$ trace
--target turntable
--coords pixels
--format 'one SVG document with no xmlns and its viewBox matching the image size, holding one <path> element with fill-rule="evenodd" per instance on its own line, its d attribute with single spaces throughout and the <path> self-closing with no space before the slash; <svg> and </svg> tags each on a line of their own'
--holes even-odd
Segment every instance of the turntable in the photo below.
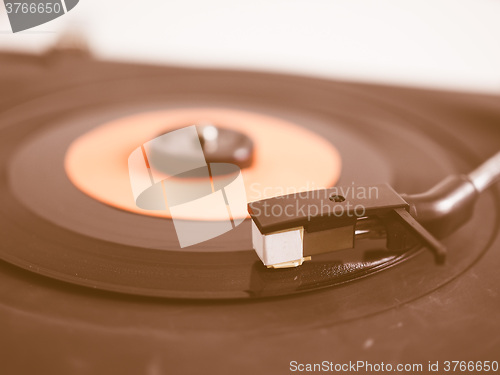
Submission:
<svg viewBox="0 0 500 375">
<path fill-rule="evenodd" d="M 98 61 L 83 52 L 55 50 L 39 56 L 9 53 L 0 54 L 2 93 L 0 100 L 1 183 L 0 312 L 2 319 L 2 368 L 5 373 L 118 373 L 122 374 L 199 373 L 286 373 L 307 371 L 306 364 L 365 362 L 358 372 L 373 373 L 365 364 L 422 364 L 422 373 L 434 372 L 428 365 L 438 363 L 440 372 L 446 371 L 445 361 L 498 361 L 500 326 L 500 286 L 499 185 L 484 188 L 466 219 L 434 243 L 433 230 L 429 242 L 415 241 L 403 248 L 387 247 L 387 228 L 366 220 L 357 228 L 355 246 L 315 254 L 298 267 L 274 269 L 265 267 L 252 247 L 252 218 L 241 213 L 241 224 L 215 238 L 187 247 L 180 246 L 170 214 L 137 208 L 131 195 L 126 162 L 131 151 L 156 135 L 193 124 L 213 126 L 246 150 L 242 157 L 213 155 L 213 160 L 239 163 L 249 202 L 300 192 L 340 186 L 390 186 L 393 193 L 413 198 L 452 175 L 466 175 L 498 152 L 500 143 L 500 104 L 497 97 L 324 80 L 297 76 L 239 71 L 162 67 Z M 221 217 L 194 210 L 182 220 L 216 222 Z M 448 250 L 443 264 L 435 264 L 441 245 Z M 313 246 L 323 247 L 324 238 Z"/>
</svg>

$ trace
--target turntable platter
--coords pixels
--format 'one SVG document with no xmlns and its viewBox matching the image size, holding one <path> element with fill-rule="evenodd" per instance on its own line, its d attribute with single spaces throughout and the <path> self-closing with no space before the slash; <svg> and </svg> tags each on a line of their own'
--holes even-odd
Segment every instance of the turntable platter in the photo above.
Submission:
<svg viewBox="0 0 500 375">
<path fill-rule="evenodd" d="M 498 211 L 500 207 L 498 187 L 482 196 L 470 222 L 444 241 L 450 253 L 447 265 L 438 268 L 429 253 L 417 248 L 403 254 L 358 253 L 358 258 L 341 264 L 333 253 L 320 256 L 298 268 L 287 270 L 266 270 L 251 248 L 248 222 L 222 236 L 188 249 L 180 249 L 167 219 L 128 212 L 97 201 L 76 187 L 65 172 L 64 159 L 70 143 L 86 132 L 106 122 L 153 111 L 200 107 L 223 108 L 277 118 L 302 127 L 336 147 L 343 163 L 338 184 L 390 182 L 398 192 L 414 193 L 426 190 L 447 175 L 470 170 L 498 149 L 500 109 L 497 98 L 336 82 L 272 74 L 137 66 L 84 60 L 71 61 L 72 69 L 64 69 L 64 64 L 44 65 L 37 60 L 0 54 L 0 63 L 18 62 L 13 80 L 21 81 L 23 63 L 34 83 L 20 88 L 15 97 L 0 102 L 0 157 L 1 175 L 0 234 L 4 242 L 0 248 L 0 312 L 4 339 L 1 350 L 6 354 L 6 368 L 30 372 L 42 365 L 54 373 L 107 372 L 118 367 L 121 373 L 159 373 L 178 367 L 198 372 L 202 363 L 207 370 L 222 373 L 276 373 L 288 370 L 289 361 L 356 360 L 402 362 L 464 358 L 492 359 L 498 352 L 498 294 L 500 254 Z M 32 353 L 28 363 L 18 353 Z M 73 76 L 75 67 L 86 74 Z M 51 337 L 51 346 L 39 341 Z"/>
</svg>

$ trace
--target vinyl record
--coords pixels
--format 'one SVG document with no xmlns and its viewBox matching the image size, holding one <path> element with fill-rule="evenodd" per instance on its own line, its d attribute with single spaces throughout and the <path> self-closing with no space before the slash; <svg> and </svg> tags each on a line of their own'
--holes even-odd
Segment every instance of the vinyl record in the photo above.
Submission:
<svg viewBox="0 0 500 375">
<path fill-rule="evenodd" d="M 430 348 L 439 340 L 439 328 L 448 327 L 433 298 L 454 300 L 455 292 L 449 282 L 467 284 L 484 256 L 491 265 L 499 262 L 498 224 L 499 196 L 494 189 L 480 197 L 472 219 L 461 229 L 443 241 L 450 251 L 446 264 L 439 267 L 425 248 L 416 247 L 396 255 L 385 250 L 383 242 L 373 241 L 351 250 L 317 256 L 297 269 L 267 270 L 251 248 L 250 220 L 221 236 L 188 248 L 179 248 L 171 220 L 126 210 L 100 200 L 73 184 L 64 166 L 69 149 L 77 139 L 108 123 L 162 111 L 191 111 L 197 108 L 245 113 L 291 124 L 289 130 L 304 129 L 339 152 L 342 167 L 337 185 L 389 183 L 400 193 L 421 193 L 449 174 L 468 172 L 498 146 L 500 105 L 489 98 L 352 84 L 261 73 L 145 67 L 82 60 L 77 62 L 87 78 L 83 82 L 65 69 L 65 63 L 38 62 L 41 75 L 28 62 L 24 68 L 36 78 L 31 89 L 19 94 L 15 103 L 3 102 L 0 117 L 1 214 L 0 218 L 1 258 L 2 315 L 17 318 L 7 332 L 19 332 L 21 325 L 41 334 L 49 330 L 55 344 L 34 357 L 61 355 L 65 359 L 53 366 L 58 371 L 74 371 L 99 355 L 87 350 L 94 344 L 114 346 L 106 365 L 93 362 L 94 370 L 101 370 L 130 354 L 141 359 L 134 363 L 160 370 L 189 359 L 175 348 L 189 347 L 198 359 L 214 366 L 214 350 L 229 357 L 222 373 L 243 362 L 249 365 L 239 373 L 250 373 L 257 368 L 265 368 L 269 372 L 286 371 L 289 360 L 300 357 L 300 348 L 307 344 L 316 354 L 308 356 L 309 361 L 334 351 L 348 359 L 354 348 L 386 336 L 377 350 L 393 360 L 410 359 L 412 343 L 406 340 L 405 349 L 390 353 L 390 343 L 419 329 L 417 308 L 436 313 L 435 332 L 424 326 Z M 468 292 L 444 308 L 454 320 L 466 311 L 479 286 L 466 285 Z M 260 167 L 276 175 L 293 167 L 284 161 L 263 160 Z M 85 353 L 76 354 L 63 345 L 74 333 Z M 486 284 L 499 279 L 490 266 L 481 264 Z M 307 145 L 294 144 L 296 156 L 309 158 Z M 18 339 L 30 348 L 38 347 L 36 342 L 29 342 L 27 329 Z M 337 180 L 335 171 L 326 170 L 320 181 Z M 477 117 L 479 112 L 485 120 L 479 127 L 466 116 Z M 492 339 L 479 329 L 476 337 L 486 337 L 490 349 L 494 347 Z M 127 367 L 123 373 L 143 372 L 144 368 Z M 264 352 L 269 346 L 281 347 L 268 357 Z M 481 314 L 487 314 L 495 305 L 485 304 Z M 60 85 L 54 84 L 49 77 L 58 74 Z M 4 61 L 12 61 L 21 57 L 3 56 Z M 395 310 L 404 309 L 393 322 Z M 459 310 L 449 313 L 450 305 Z M 19 63 L 13 74 L 23 68 Z"/>
</svg>

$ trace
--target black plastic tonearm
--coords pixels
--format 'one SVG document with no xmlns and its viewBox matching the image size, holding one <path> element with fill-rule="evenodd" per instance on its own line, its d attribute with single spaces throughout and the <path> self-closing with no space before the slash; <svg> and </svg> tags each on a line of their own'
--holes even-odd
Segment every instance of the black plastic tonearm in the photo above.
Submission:
<svg viewBox="0 0 500 375">
<path fill-rule="evenodd" d="M 300 251 L 298 262 L 291 259 L 293 267 L 312 255 L 354 247 L 354 240 L 359 232 L 360 237 L 370 232 L 370 226 L 384 226 L 380 231 L 385 231 L 388 249 L 395 251 L 404 250 L 413 244 L 415 237 L 432 250 L 438 263 L 444 263 L 446 250 L 437 238 L 442 238 L 452 233 L 469 220 L 478 197 L 481 193 L 500 179 L 500 152 L 467 175 L 450 176 L 425 193 L 412 195 L 398 194 L 387 184 L 368 187 L 352 186 L 344 188 L 338 187 L 288 195 L 250 203 L 248 209 L 255 224 L 256 230 L 260 232 L 256 239 L 261 248 L 269 252 L 291 249 L 287 241 L 292 241 Z M 292 230 L 300 234 L 300 242 L 297 246 L 298 235 L 276 237 L 274 235 Z M 271 237 L 266 243 L 260 236 Z"/>
<path fill-rule="evenodd" d="M 265 235 L 288 230 L 292 228 L 303 228 L 303 257 L 326 252 L 354 247 L 358 218 L 369 218 L 384 223 L 387 239 L 387 247 L 392 250 L 401 250 L 407 248 L 413 241 L 415 237 L 432 250 L 438 262 L 443 262 L 446 254 L 446 249 L 435 237 L 410 215 L 410 204 L 406 201 L 387 184 L 381 184 L 368 187 L 361 186 L 339 187 L 294 194 L 249 203 L 249 211 L 255 223 L 261 234 Z M 277 211 L 282 214 L 276 216 Z"/>
</svg>

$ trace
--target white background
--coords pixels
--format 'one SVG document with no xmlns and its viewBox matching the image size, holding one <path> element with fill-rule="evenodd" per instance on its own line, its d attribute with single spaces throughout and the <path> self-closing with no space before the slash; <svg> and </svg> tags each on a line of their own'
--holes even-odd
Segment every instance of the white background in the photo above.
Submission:
<svg viewBox="0 0 500 375">
<path fill-rule="evenodd" d="M 106 59 L 200 66 L 240 68 L 287 72 L 360 81 L 370 81 L 461 90 L 500 93 L 500 0 L 421 0 L 415 1 L 393 0 L 265 0 L 242 1 L 234 0 L 81 0 L 79 4 L 66 15 L 36 28 L 16 34 L 11 33 L 4 5 L 0 1 L 0 49 L 42 52 L 53 44 L 64 33 L 77 31 L 83 34 L 95 55 Z"/>
</svg>

